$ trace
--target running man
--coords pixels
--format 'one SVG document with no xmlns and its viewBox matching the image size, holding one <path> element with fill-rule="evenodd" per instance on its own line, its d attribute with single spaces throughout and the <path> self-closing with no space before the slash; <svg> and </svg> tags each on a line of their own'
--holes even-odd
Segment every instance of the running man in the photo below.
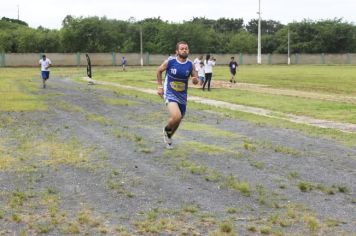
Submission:
<svg viewBox="0 0 356 236">
<path fill-rule="evenodd" d="M 192 77 L 193 84 L 198 84 L 197 74 L 195 67 L 191 60 L 188 59 L 189 49 L 187 43 L 183 41 L 176 43 L 176 57 L 170 57 L 159 66 L 157 70 L 158 95 L 165 99 L 164 100 L 169 114 L 168 123 L 163 129 L 164 137 L 164 141 L 168 149 L 172 149 L 172 137 L 181 123 L 181 121 L 185 114 L 187 101 L 187 94 L 189 77 Z M 164 85 L 163 84 L 162 73 L 166 71 Z"/>
<path fill-rule="evenodd" d="M 238 63 L 235 61 L 234 57 L 231 57 L 231 62 L 230 60 L 229 67 L 231 76 L 230 83 L 231 81 L 231 85 L 232 83 L 236 83 L 235 77 L 237 68 L 238 67 Z"/>
<path fill-rule="evenodd" d="M 49 58 L 46 58 L 46 55 L 42 55 L 42 59 L 39 60 L 39 64 L 41 65 L 41 73 L 43 84 L 43 88 L 46 88 L 46 82 L 49 78 L 50 70 L 48 69 L 52 66 L 51 61 Z"/>
</svg>

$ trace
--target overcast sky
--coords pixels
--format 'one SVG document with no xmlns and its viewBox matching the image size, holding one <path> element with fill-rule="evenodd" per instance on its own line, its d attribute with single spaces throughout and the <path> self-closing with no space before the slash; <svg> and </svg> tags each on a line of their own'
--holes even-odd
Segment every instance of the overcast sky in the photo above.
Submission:
<svg viewBox="0 0 356 236">
<path fill-rule="evenodd" d="M 52 0 L 0 0 L 0 18 L 5 17 L 17 19 L 18 15 L 18 7 L 20 20 L 27 22 L 30 26 L 36 28 L 41 25 L 46 28 L 55 29 L 61 28 L 61 23 L 67 14 L 77 17 L 81 16 L 85 17 L 92 16 L 105 16 L 110 19 L 127 20 L 132 16 L 137 20 L 159 16 L 162 20 L 172 22 L 180 23 L 184 21 L 190 20 L 194 17 L 205 17 L 210 19 L 227 18 L 243 18 L 245 23 L 252 19 L 257 18 L 258 4 L 258 0 L 162 0 Z M 285 24 L 295 21 L 300 21 L 304 19 L 319 20 L 342 18 L 348 22 L 356 24 L 356 0 L 261 0 L 261 5 L 262 19 L 269 20 L 275 20 Z"/>
</svg>

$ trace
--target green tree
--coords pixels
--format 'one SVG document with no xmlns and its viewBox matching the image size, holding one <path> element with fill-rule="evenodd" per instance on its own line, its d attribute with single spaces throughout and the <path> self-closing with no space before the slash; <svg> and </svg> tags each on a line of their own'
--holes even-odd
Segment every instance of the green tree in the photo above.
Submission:
<svg viewBox="0 0 356 236">
<path fill-rule="evenodd" d="M 313 41 L 318 46 L 319 52 L 332 53 L 345 53 L 353 51 L 355 43 L 355 27 L 347 23 L 341 21 L 341 19 L 336 19 L 332 20 L 329 20 L 317 22 L 315 26 L 318 33 L 315 37 Z"/>
<path fill-rule="evenodd" d="M 109 20 L 105 17 L 101 18 L 97 17 L 79 18 L 75 18 L 71 16 L 67 16 L 63 21 L 63 27 L 61 30 L 61 38 L 63 46 L 65 49 L 71 52 L 81 51 L 82 52 L 110 52 L 127 47 L 125 43 L 129 37 L 128 38 L 126 34 L 129 29 L 128 24 L 124 23 L 121 21 Z"/>
<path fill-rule="evenodd" d="M 143 51 L 152 53 L 160 51 L 160 45 L 161 47 L 160 40 L 160 36 L 159 36 L 162 26 L 169 23 L 163 22 L 159 17 L 157 18 L 148 18 L 142 21 L 138 22 L 138 27 L 142 27 L 143 37 Z"/>
<path fill-rule="evenodd" d="M 11 52 L 12 45 L 13 43 L 13 39 L 11 33 L 10 33 L 6 31 L 0 31 L 0 52 Z"/>
<path fill-rule="evenodd" d="M 200 24 L 208 28 L 214 28 L 215 22 L 215 20 L 204 18 L 206 17 L 195 17 L 190 21 L 194 24 Z"/>
<path fill-rule="evenodd" d="M 13 19 L 5 17 L 3 17 L 2 16 L 1 21 L 11 22 L 9 23 L 17 24 L 25 26 L 27 26 L 29 25 L 25 22 L 17 19 Z"/>
<path fill-rule="evenodd" d="M 12 53 L 18 52 L 18 45 L 17 38 L 21 35 L 20 33 L 21 29 L 26 29 L 30 28 L 26 24 L 22 24 L 13 19 L 5 18 L 3 17 L 0 21 L 0 30 L 1 28 L 0 35 L 0 49 L 4 52 L 14 52 Z"/>
<path fill-rule="evenodd" d="M 39 33 L 38 40 L 38 44 L 37 48 L 39 52 L 53 52 L 51 53 L 58 52 L 62 52 L 63 50 L 61 45 L 61 41 L 59 40 L 60 36 L 60 34 L 58 30 L 51 30 L 40 27 L 37 29 L 38 35 Z"/>
<path fill-rule="evenodd" d="M 295 22 L 291 23 L 277 33 L 275 38 L 279 45 L 276 49 L 277 52 L 286 52 L 287 48 L 287 33 L 289 27 L 291 42 L 291 53 L 338 53 L 355 52 L 356 36 L 356 28 L 354 25 L 344 22 L 340 19 L 333 19 L 335 20 L 312 21 L 308 20 L 304 20 L 301 22 Z"/>
<path fill-rule="evenodd" d="M 74 17 L 69 15 L 64 18 L 61 30 L 51 30 L 40 27 L 36 29 L 28 27 L 26 22 L 5 18 L 0 19 L 0 51 L 5 52 L 112 52 L 117 51 L 129 53 L 140 51 L 140 34 L 141 28 L 143 33 L 143 50 L 150 53 L 173 54 L 177 42 L 183 40 L 189 42 L 191 53 L 255 53 L 257 45 L 256 39 L 258 22 L 256 19 L 252 20 L 244 27 L 242 18 L 234 19 L 222 18 L 215 20 L 200 17 L 181 23 L 169 23 L 158 18 L 148 18 L 137 22 L 133 17 L 125 21 L 107 19 L 106 17 Z M 291 53 L 337 53 L 356 52 L 356 28 L 354 24 L 345 22 L 339 19 L 315 21 L 306 20 L 291 23 L 285 26 L 277 21 L 269 20 L 262 20 L 262 53 L 287 53 L 287 37 L 289 28 L 291 39 Z"/>
<path fill-rule="evenodd" d="M 214 41 L 215 34 L 213 30 L 202 25 L 198 24 L 198 25 L 190 23 L 186 23 L 184 24 L 178 25 L 177 29 L 180 33 L 177 38 L 177 42 L 180 41 L 187 41 L 189 44 L 190 52 L 193 53 L 198 53 L 211 52 L 216 50 L 211 47 L 214 45 L 213 39 Z"/>
<path fill-rule="evenodd" d="M 230 32 L 236 33 L 241 31 L 244 30 L 244 22 L 242 18 L 237 19 L 219 18 L 214 24 L 214 29 L 216 32 L 223 33 L 232 33 Z"/>
<path fill-rule="evenodd" d="M 268 52 L 285 53 L 289 52 L 288 51 L 288 27 L 285 27 L 280 30 L 274 35 L 273 35 L 271 40 L 274 42 L 275 46 L 272 48 L 269 49 L 272 50 Z M 297 46 L 294 42 L 290 45 L 291 53 L 297 53 Z M 296 33 L 291 31 L 290 32 L 290 37 L 294 39 L 296 39 Z"/>
<path fill-rule="evenodd" d="M 232 36 L 228 45 L 228 49 L 230 53 L 256 53 L 257 49 L 257 40 L 256 36 L 248 32 L 244 31 L 239 33 Z"/>
<path fill-rule="evenodd" d="M 284 25 L 277 21 L 271 20 L 261 20 L 261 34 L 274 34 L 284 26 Z M 258 19 L 251 19 L 246 26 L 246 30 L 251 33 L 257 35 L 258 33 Z"/>
</svg>

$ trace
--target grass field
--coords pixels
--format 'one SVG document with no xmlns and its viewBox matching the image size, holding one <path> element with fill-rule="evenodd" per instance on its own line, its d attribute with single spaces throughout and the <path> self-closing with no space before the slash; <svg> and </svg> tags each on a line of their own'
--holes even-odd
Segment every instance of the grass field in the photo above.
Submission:
<svg viewBox="0 0 356 236">
<path fill-rule="evenodd" d="M 198 89 L 194 88 L 190 89 L 189 94 L 192 95 L 255 107 L 265 108 L 274 111 L 298 115 L 302 115 L 315 118 L 356 124 L 356 67 L 350 66 L 241 66 L 238 72 L 237 77 L 239 83 L 257 85 L 254 90 L 246 91 L 237 87 L 233 89 L 223 88 L 216 88 L 210 93 L 205 93 Z M 156 85 L 155 80 L 155 73 L 156 67 L 135 68 L 129 68 L 129 72 L 125 73 L 121 72 L 119 68 L 94 68 L 94 79 L 102 81 L 114 82 L 126 85 L 155 89 Z M 259 123 L 267 123 L 290 128 L 295 128 L 309 133 L 331 137 L 353 145 L 356 143 L 356 138 L 355 134 L 346 134 L 335 130 L 321 129 L 293 124 L 280 120 L 267 119 L 264 117 L 258 117 L 249 114 L 229 111 L 223 109 L 218 112 L 226 112 L 231 115 Z M 213 81 L 228 81 L 229 75 L 227 68 L 223 67 L 215 67 Z M 266 93 L 265 91 L 258 88 L 259 85 L 265 85 L 273 89 L 285 89 L 286 93 L 280 94 Z M 80 79 L 83 75 L 83 71 L 74 70 L 60 72 L 64 74 L 77 73 L 82 73 L 78 76 L 74 76 Z M 199 110 L 203 105 L 190 104 Z M 305 96 L 305 92 L 312 96 Z M 325 96 L 332 99 L 324 99 Z M 130 93 L 130 91 L 121 91 L 123 92 Z M 213 108 L 203 108 L 206 109 L 215 109 Z"/>
<path fill-rule="evenodd" d="M 174 150 L 165 150 L 161 132 L 167 116 L 162 100 L 156 95 L 108 85 L 88 85 L 84 79 L 86 68 L 59 68 L 53 67 L 47 89 L 43 90 L 38 68 L 0 68 L 0 235 L 217 235 L 352 235 L 355 231 L 355 187 L 356 134 L 295 123 L 291 121 L 189 102 L 187 114 L 174 139 Z M 197 88 L 189 88 L 190 95 L 268 109 L 280 114 L 292 114 L 355 124 L 356 66 L 241 66 L 236 87 L 223 86 L 229 76 L 227 67 L 215 67 L 213 80 L 217 82 L 210 93 Z M 129 67 L 127 72 L 122 72 L 120 67 L 93 67 L 94 79 L 145 88 L 155 89 L 155 67 Z"/>
<path fill-rule="evenodd" d="M 300 92 L 310 92 L 337 97 L 344 96 L 351 96 L 355 97 L 356 91 L 356 67 L 346 66 L 294 66 L 290 67 L 284 66 L 243 66 L 237 74 L 238 82 L 267 85 L 272 88 L 296 90 Z M 306 98 L 302 96 L 274 95 L 257 91 L 243 91 L 238 88 L 234 89 L 218 88 L 212 93 L 204 93 L 198 89 L 190 89 L 189 94 L 233 103 L 265 108 L 277 111 L 299 115 L 304 115 L 322 119 L 333 120 L 343 122 L 356 123 L 356 101 L 348 102 L 340 102 Z M 99 69 L 94 76 L 96 80 L 101 80 L 142 87 L 155 88 L 155 84 L 151 84 L 155 79 L 155 68 L 145 68 L 143 71 L 134 69 L 128 73 L 118 73 L 114 70 L 106 70 Z M 217 67 L 214 72 L 214 76 L 213 80 L 227 81 L 229 77 L 229 73 L 227 68 Z"/>
<path fill-rule="evenodd" d="M 0 111 L 17 111 L 40 110 L 46 110 L 46 105 L 42 96 L 35 96 L 30 93 L 39 88 L 38 87 L 37 84 L 28 82 L 37 75 L 35 70 L 22 69 L 16 70 L 11 70 L 4 69 L 0 71 L 0 101 L 1 99 L 0 107 Z"/>
<path fill-rule="evenodd" d="M 356 124 L 356 66 L 307 66 L 241 66 L 237 74 L 238 83 L 253 85 L 252 89 L 246 90 L 237 86 L 233 89 L 227 88 L 214 88 L 212 92 L 204 92 L 197 88 L 191 88 L 189 94 L 201 97 L 267 109 L 288 114 L 301 115 L 319 119 Z M 7 78 L 0 81 L 2 91 L 0 95 L 4 102 L 0 104 L 0 110 L 20 110 L 36 109 L 45 109 L 44 98 L 37 97 L 32 100 L 25 96 L 33 96 L 25 91 L 33 89 L 34 83 L 27 83 L 29 79 L 38 77 L 38 70 L 33 68 L 9 68 L 0 70 L 1 78 Z M 120 84 L 156 89 L 155 79 L 156 67 L 129 67 L 127 72 L 122 72 L 119 67 L 93 67 L 93 79 L 102 81 L 115 82 Z M 273 123 L 287 127 L 303 130 L 309 133 L 320 134 L 334 138 L 355 146 L 356 140 L 355 134 L 345 134 L 335 130 L 321 129 L 293 124 L 280 120 L 267 119 L 231 111 L 222 110 L 219 112 L 226 112 L 243 119 L 254 120 L 259 123 L 263 122 Z M 54 68 L 50 77 L 69 77 L 80 81 L 85 75 L 85 68 L 73 67 L 69 68 Z M 213 81 L 228 81 L 229 77 L 228 67 L 217 66 L 214 70 Z M 284 90 L 283 94 L 271 92 L 266 93 L 266 89 L 260 89 L 260 86 L 267 86 L 267 89 Z M 203 105 L 194 105 L 189 105 L 198 109 Z M 128 93 L 136 93 L 132 91 L 121 91 Z M 305 97 L 305 93 L 314 95 Z M 27 102 L 19 103 L 18 100 Z"/>
</svg>

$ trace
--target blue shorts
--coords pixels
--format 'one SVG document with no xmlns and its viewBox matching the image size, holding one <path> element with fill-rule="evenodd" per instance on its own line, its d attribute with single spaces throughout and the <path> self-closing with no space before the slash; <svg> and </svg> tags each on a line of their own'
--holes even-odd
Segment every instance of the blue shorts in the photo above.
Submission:
<svg viewBox="0 0 356 236">
<path fill-rule="evenodd" d="M 41 71 L 41 72 L 42 79 L 46 80 L 49 79 L 49 73 L 51 72 L 47 71 Z"/>
<path fill-rule="evenodd" d="M 205 81 L 205 77 L 201 76 L 198 77 L 199 79 L 200 80 L 203 82 Z"/>
<path fill-rule="evenodd" d="M 166 106 L 169 102 L 173 102 L 177 103 L 181 113 L 182 117 L 184 117 L 186 110 L 186 104 L 182 104 L 177 102 L 177 101 L 169 99 L 166 100 Z"/>
</svg>

